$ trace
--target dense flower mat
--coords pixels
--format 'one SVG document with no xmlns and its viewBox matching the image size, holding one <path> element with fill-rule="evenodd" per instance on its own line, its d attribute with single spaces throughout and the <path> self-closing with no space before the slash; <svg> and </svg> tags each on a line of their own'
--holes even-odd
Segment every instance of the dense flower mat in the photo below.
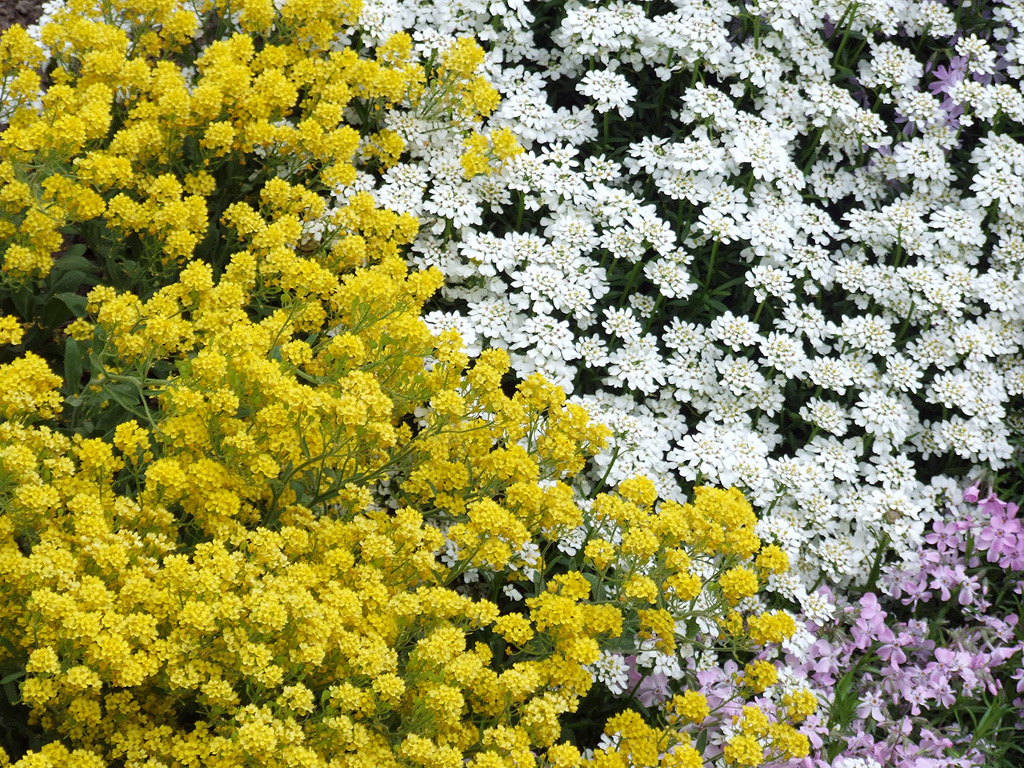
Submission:
<svg viewBox="0 0 1024 768">
<path fill-rule="evenodd" d="M 34 766 L 719 766 L 796 765 L 838 768 L 1016 766 L 1024 762 L 1021 604 L 1024 536 L 1017 514 L 1024 377 L 1024 165 L 1020 3 L 947 6 L 935 1 L 895 3 L 430 3 L 389 0 L 54 0 L 39 27 L 0 36 L 0 688 L 0 765 Z"/>
</svg>

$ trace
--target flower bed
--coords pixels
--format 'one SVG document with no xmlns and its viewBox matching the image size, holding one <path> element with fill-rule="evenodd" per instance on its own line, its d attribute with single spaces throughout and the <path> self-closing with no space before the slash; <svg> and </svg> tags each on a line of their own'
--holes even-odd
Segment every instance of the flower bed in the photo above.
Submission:
<svg viewBox="0 0 1024 768">
<path fill-rule="evenodd" d="M 1024 411 L 1024 165 L 1020 3 L 947 6 L 935 0 L 888 3 L 435 3 L 389 0 L 69 0 L 47 4 L 42 25 L 0 37 L 0 537 L 2 762 L 18 765 L 573 766 L 1015 766 L 1024 758 L 1020 602 L 1024 541 L 1016 516 Z"/>
</svg>

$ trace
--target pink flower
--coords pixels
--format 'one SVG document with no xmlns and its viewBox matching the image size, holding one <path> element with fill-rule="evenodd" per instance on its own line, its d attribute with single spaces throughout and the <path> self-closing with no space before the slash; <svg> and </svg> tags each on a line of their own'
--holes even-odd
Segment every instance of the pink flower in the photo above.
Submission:
<svg viewBox="0 0 1024 768">
<path fill-rule="evenodd" d="M 636 656 L 632 655 L 624 658 L 628 669 L 627 673 L 629 690 L 633 690 L 633 696 L 644 706 L 648 708 L 661 703 L 668 699 L 670 693 L 669 686 L 669 677 L 663 673 L 649 670 L 645 670 L 645 676 L 639 671 Z"/>
<path fill-rule="evenodd" d="M 1009 556 L 1015 555 L 1020 543 L 1018 537 L 1022 530 L 1020 521 L 1015 518 L 1008 518 L 1000 513 L 993 516 L 988 525 L 980 531 L 977 537 L 980 549 L 988 549 L 987 560 L 993 563 L 1000 561 L 1004 555 Z"/>
<path fill-rule="evenodd" d="M 980 484 L 980 480 L 976 481 L 970 486 L 963 491 L 963 500 L 968 503 L 974 504 L 978 502 L 979 498 Z M 930 86 L 934 91 L 934 83 Z"/>
<path fill-rule="evenodd" d="M 885 703 L 884 697 L 879 689 L 875 689 L 863 695 L 861 702 L 856 711 L 858 717 L 863 718 L 871 718 L 877 723 L 881 723 L 887 719 L 884 711 Z"/>
</svg>

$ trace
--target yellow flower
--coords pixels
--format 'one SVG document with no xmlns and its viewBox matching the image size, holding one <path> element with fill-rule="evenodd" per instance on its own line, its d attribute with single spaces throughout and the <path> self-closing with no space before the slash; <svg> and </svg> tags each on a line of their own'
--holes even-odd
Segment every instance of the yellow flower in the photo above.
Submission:
<svg viewBox="0 0 1024 768">
<path fill-rule="evenodd" d="M 756 693 L 762 693 L 764 690 L 777 682 L 777 672 L 774 665 L 771 662 L 763 660 L 757 660 L 744 666 L 743 684 L 750 688 Z"/>
<path fill-rule="evenodd" d="M 757 593 L 759 585 L 756 575 L 745 567 L 738 566 L 724 572 L 719 578 L 719 584 L 726 601 L 731 605 L 736 605 L 742 598 L 751 596 Z"/>
<path fill-rule="evenodd" d="M 518 646 L 524 646 L 534 635 L 532 628 L 528 619 L 518 614 L 507 614 L 499 618 L 494 625 L 494 631 L 501 635 L 506 641 Z"/>
<path fill-rule="evenodd" d="M 19 344 L 23 337 L 23 330 L 16 317 L 8 315 L 0 316 L 0 344 Z"/>
<path fill-rule="evenodd" d="M 710 714 L 710 708 L 704 695 L 697 691 L 688 690 L 673 697 L 670 704 L 672 712 L 690 723 L 699 724 Z"/>
<path fill-rule="evenodd" d="M 762 764 L 764 760 L 764 750 L 755 737 L 745 733 L 741 733 L 732 737 L 726 744 L 723 751 L 726 764 L 732 766 L 740 766 L 744 768 L 754 768 Z"/>
<path fill-rule="evenodd" d="M 769 728 L 769 720 L 767 715 L 756 706 L 744 706 L 742 709 L 742 714 L 740 718 L 740 727 L 744 732 L 752 735 L 757 738 L 762 738 L 767 735 Z"/>
<path fill-rule="evenodd" d="M 809 689 L 804 688 L 785 694 L 782 698 L 782 705 L 787 708 L 787 712 L 791 718 L 798 722 L 813 714 L 817 711 L 818 705 L 817 697 Z"/>
<path fill-rule="evenodd" d="M 582 757 L 578 749 L 574 746 L 568 743 L 554 744 L 545 752 L 545 757 L 553 768 L 580 768 Z"/>
<path fill-rule="evenodd" d="M 623 586 L 622 592 L 626 597 L 641 600 L 647 603 L 656 603 L 658 599 L 659 591 L 656 583 L 649 577 L 637 574 L 633 574 L 628 578 Z"/>
<path fill-rule="evenodd" d="M 308 714 L 314 710 L 315 702 L 315 698 L 313 692 L 307 687 L 300 683 L 284 687 L 280 696 L 278 696 L 276 701 L 278 705 L 284 709 L 293 711 L 299 714 Z"/>
<path fill-rule="evenodd" d="M 799 759 L 807 756 L 810 751 L 810 743 L 807 736 L 797 731 L 790 725 L 783 723 L 772 723 L 768 729 L 768 734 L 774 747 L 786 757 L 792 759 Z"/>
<path fill-rule="evenodd" d="M 63 382 L 62 378 L 52 373 L 44 360 L 32 352 L 26 352 L 23 356 L 9 363 L 0 365 L 0 418 L 6 419 L 33 420 L 39 418 L 51 418 L 56 415 L 62 401 L 58 389 Z"/>
<path fill-rule="evenodd" d="M 599 570 L 603 570 L 607 568 L 615 557 L 616 551 L 614 545 L 605 540 L 599 539 L 595 539 L 588 542 L 584 550 L 585 556 L 594 563 L 595 567 Z"/>
<path fill-rule="evenodd" d="M 748 628 L 751 639 L 757 644 L 779 643 L 792 636 L 796 630 L 795 622 L 789 615 L 779 612 L 768 612 L 758 616 L 748 618 Z"/>
<path fill-rule="evenodd" d="M 755 560 L 758 567 L 765 571 L 777 574 L 786 573 L 789 569 L 789 561 L 788 557 L 784 551 L 776 545 L 765 545 Z"/>
</svg>

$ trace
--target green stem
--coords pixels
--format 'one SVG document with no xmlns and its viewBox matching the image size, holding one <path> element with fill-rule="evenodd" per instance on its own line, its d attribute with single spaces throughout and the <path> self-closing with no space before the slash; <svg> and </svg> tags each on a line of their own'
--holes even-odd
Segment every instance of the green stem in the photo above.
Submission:
<svg viewBox="0 0 1024 768">
<path fill-rule="evenodd" d="M 644 264 L 641 258 L 634 266 L 628 276 L 626 285 L 622 292 L 618 306 L 620 309 L 624 306 L 631 294 L 638 275 Z"/>
<path fill-rule="evenodd" d="M 717 239 L 713 241 L 709 264 L 704 286 L 705 290 L 709 290 L 712 280 L 716 258 L 720 243 Z"/>
</svg>

